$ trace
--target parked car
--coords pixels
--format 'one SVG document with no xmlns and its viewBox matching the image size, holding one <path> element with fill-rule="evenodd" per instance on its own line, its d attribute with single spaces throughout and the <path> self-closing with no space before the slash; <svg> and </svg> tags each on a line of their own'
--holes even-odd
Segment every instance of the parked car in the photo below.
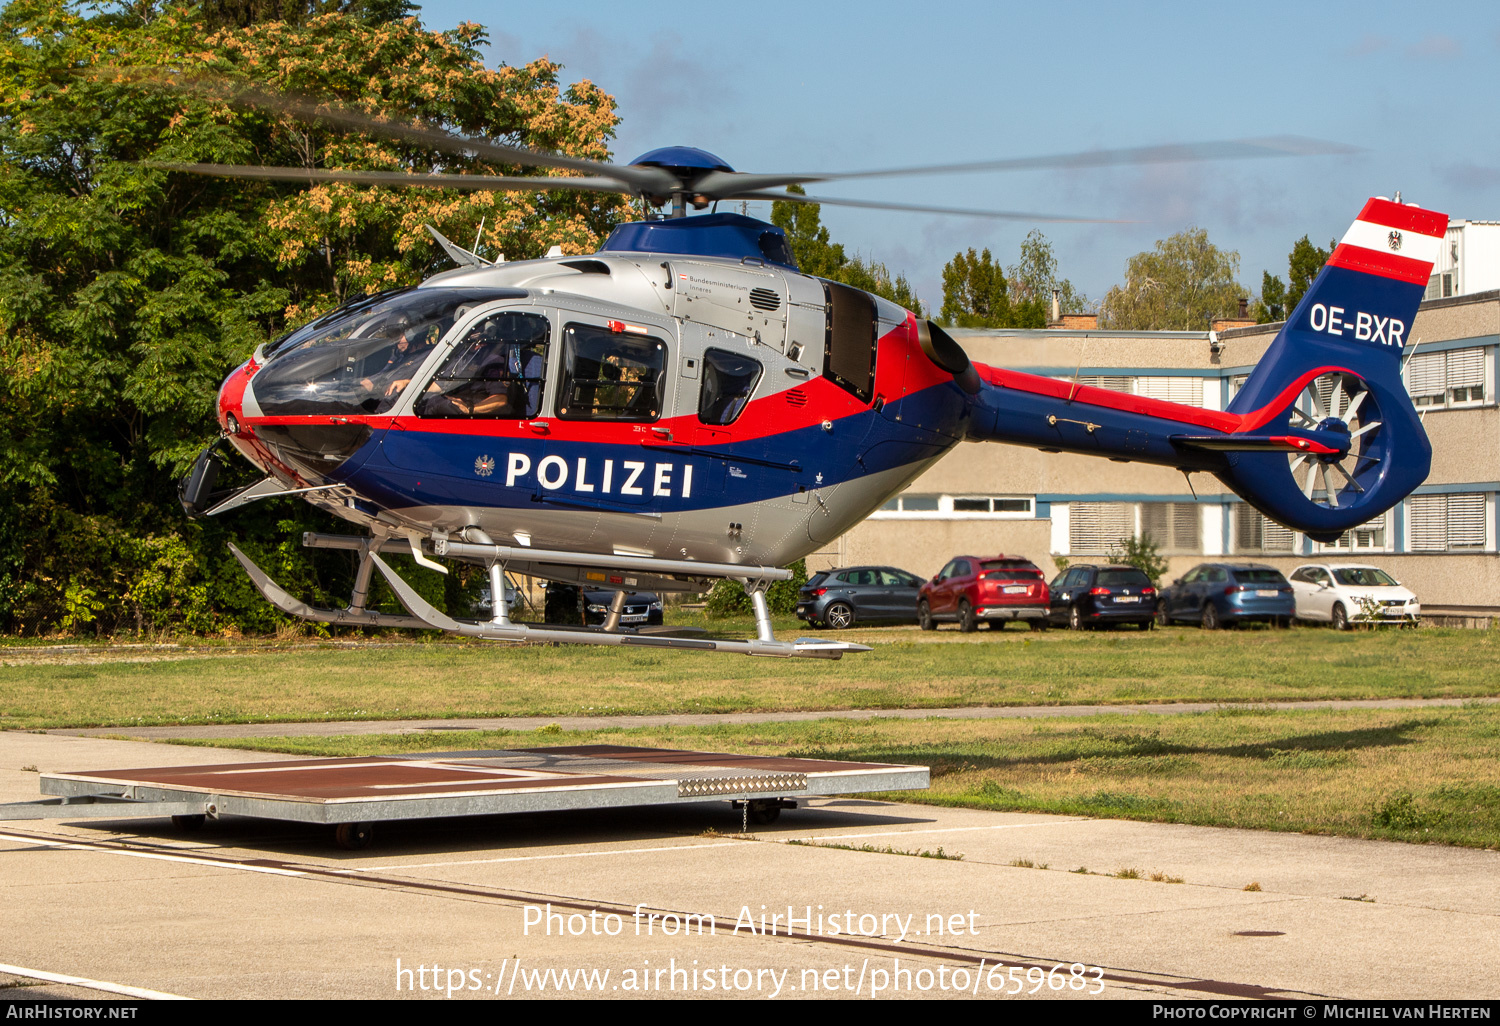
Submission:
<svg viewBox="0 0 1500 1026">
<path fill-rule="evenodd" d="M 824 625 L 837 629 L 849 628 L 857 622 L 884 621 L 916 622 L 917 595 L 923 581 L 914 575 L 896 568 L 881 566 L 842 568 L 816 573 L 799 591 L 796 616 L 814 626 Z"/>
<path fill-rule="evenodd" d="M 471 606 L 471 615 L 478 619 L 487 621 L 493 616 L 493 602 L 491 586 L 486 582 L 480 589 L 478 597 Z M 519 616 L 524 605 L 522 594 L 507 577 L 504 583 L 504 594 L 509 616 L 513 619 Z"/>
<path fill-rule="evenodd" d="M 932 580 L 922 585 L 917 602 L 917 620 L 923 630 L 932 630 L 941 622 L 958 622 L 961 631 L 972 632 L 982 620 L 998 630 L 1011 620 L 1025 620 L 1033 630 L 1043 630 L 1047 627 L 1048 589 L 1040 568 L 1026 558 L 1000 555 L 986 558 L 961 556 L 949 561 Z"/>
<path fill-rule="evenodd" d="M 655 593 L 627 593 L 619 624 L 623 626 L 660 625 L 664 620 L 663 606 L 660 596 Z M 584 618 L 587 625 L 605 624 L 616 592 L 611 590 L 591 590 L 584 590 Z"/>
<path fill-rule="evenodd" d="M 1148 631 L 1153 626 L 1158 604 L 1157 590 L 1144 572 L 1134 566 L 1081 564 L 1070 566 L 1051 582 L 1048 619 L 1052 624 L 1065 625 L 1074 630 L 1127 623 Z"/>
<path fill-rule="evenodd" d="M 1291 585 L 1279 571 L 1267 565 L 1235 563 L 1207 563 L 1195 567 L 1169 587 L 1162 590 L 1156 621 L 1163 625 L 1178 621 L 1196 622 L 1210 630 L 1247 621 L 1267 621 L 1277 626 L 1288 626 L 1295 613 L 1295 603 Z"/>
<path fill-rule="evenodd" d="M 1300 566 L 1289 576 L 1294 593 L 1297 619 L 1329 623 L 1343 631 L 1355 622 L 1400 622 L 1415 625 L 1420 618 L 1420 605 L 1416 596 L 1384 571 L 1370 565 L 1343 563 L 1325 563 Z"/>
</svg>

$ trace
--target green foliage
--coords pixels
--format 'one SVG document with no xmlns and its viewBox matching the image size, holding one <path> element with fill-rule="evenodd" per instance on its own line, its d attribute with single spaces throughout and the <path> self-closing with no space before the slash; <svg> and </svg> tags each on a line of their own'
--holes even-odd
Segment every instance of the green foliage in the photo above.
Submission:
<svg viewBox="0 0 1500 1026">
<path fill-rule="evenodd" d="M 1372 804 L 1370 818 L 1373 826 L 1399 830 L 1417 830 L 1427 825 L 1428 819 L 1418 805 L 1414 796 L 1408 791 L 1398 791 L 1388 797 L 1383 801 Z"/>
<path fill-rule="evenodd" d="M 939 320 L 945 325 L 969 328 L 990 328 L 1007 327 L 1038 328 L 1046 326 L 1047 306 L 1039 298 L 1013 304 L 1004 270 L 987 249 L 978 254 L 972 247 L 966 253 L 960 252 L 944 266 L 943 273 L 944 298 Z"/>
<path fill-rule="evenodd" d="M 888 299 L 919 316 L 924 316 L 921 303 L 904 275 L 892 273 L 883 263 L 865 261 L 859 256 L 849 257 L 841 244 L 832 242 L 829 231 L 821 222 L 820 204 L 789 201 L 773 201 L 770 222 L 786 231 L 788 243 L 800 269 L 806 274 L 846 284 Z M 806 195 L 805 189 L 795 184 L 787 187 L 787 192 L 794 195 Z"/>
<path fill-rule="evenodd" d="M 175 479 L 217 432 L 211 406 L 219 384 L 258 344 L 354 295 L 418 282 L 442 264 L 423 223 L 465 239 L 485 220 L 484 247 L 516 257 L 539 256 L 555 243 L 568 252 L 591 251 L 624 211 L 620 198 L 579 193 L 555 197 L 243 181 L 166 172 L 150 162 L 207 162 L 511 174 L 518 171 L 234 106 L 222 98 L 238 84 L 311 95 L 578 156 L 604 158 L 615 121 L 613 100 L 586 81 L 564 89 L 552 62 L 488 69 L 482 61 L 483 29 L 470 23 L 444 33 L 424 30 L 399 0 L 245 0 L 192 8 L 143 0 L 104 12 L 58 0 L 12 0 L 0 14 L 0 326 L 0 507 L 0 631 L 273 630 L 283 618 L 261 600 L 225 548 L 230 537 L 292 592 L 324 606 L 346 597 L 353 567 L 346 553 L 309 552 L 292 540 L 302 530 L 329 530 L 335 522 L 304 504 L 273 500 L 236 512 L 230 524 L 186 522 L 175 500 Z M 455 579 L 419 572 L 441 608 L 457 598 Z M 203 88 L 168 88 L 162 68 Z"/>
<path fill-rule="evenodd" d="M 1257 323 L 1269 323 L 1284 320 L 1286 316 L 1286 287 L 1279 277 L 1273 276 L 1268 272 L 1263 272 L 1263 278 L 1261 295 L 1254 309 Z"/>
<path fill-rule="evenodd" d="M 1058 291 L 1060 312 L 1083 312 L 1091 306 L 1090 301 L 1067 280 L 1057 277 L 1058 263 L 1049 240 L 1038 230 L 1032 230 L 1021 243 L 1019 261 L 1003 269 L 987 248 L 978 254 L 973 248 L 955 255 L 943 269 L 944 300 L 939 318 L 944 325 L 975 328 L 1041 328 L 1047 325 L 1054 290 Z"/>
<path fill-rule="evenodd" d="M 1212 320 L 1237 313 L 1239 299 L 1247 293 L 1236 280 L 1239 267 L 1238 252 L 1220 250 L 1209 241 L 1206 230 L 1191 228 L 1158 242 L 1154 251 L 1138 253 L 1127 261 L 1126 284 L 1112 288 L 1101 304 L 1101 325 L 1118 330 L 1207 330 Z"/>
<path fill-rule="evenodd" d="M 1293 247 L 1288 257 L 1288 284 L 1286 298 L 1286 309 L 1289 313 L 1295 309 L 1330 256 L 1337 243 L 1332 239 L 1327 250 L 1312 245 L 1305 234 Z"/>
<path fill-rule="evenodd" d="M 711 619 L 748 615 L 752 609 L 750 599 L 740 581 L 725 579 L 717 582 L 710 592 L 704 613 Z M 799 591 L 808 578 L 805 560 L 799 559 L 787 567 L 794 573 L 791 579 L 773 583 L 767 590 L 767 603 L 772 616 L 787 616 L 795 613 Z"/>
<path fill-rule="evenodd" d="M 1156 541 L 1146 534 L 1139 537 L 1121 538 L 1115 546 L 1111 546 L 1106 556 L 1107 560 L 1112 563 L 1132 566 L 1140 570 L 1150 578 L 1153 584 L 1158 584 L 1169 568 L 1168 561 L 1159 555 L 1159 549 Z"/>
<path fill-rule="evenodd" d="M 1040 230 L 1032 229 L 1021 243 L 1019 263 L 1008 266 L 1007 272 L 1009 289 L 1013 301 L 1021 303 L 1040 301 L 1049 312 L 1054 289 L 1059 293 L 1059 312 L 1064 313 L 1090 312 L 1092 304 L 1086 295 L 1076 290 L 1070 281 L 1057 277 L 1058 263 L 1050 242 Z"/>
</svg>

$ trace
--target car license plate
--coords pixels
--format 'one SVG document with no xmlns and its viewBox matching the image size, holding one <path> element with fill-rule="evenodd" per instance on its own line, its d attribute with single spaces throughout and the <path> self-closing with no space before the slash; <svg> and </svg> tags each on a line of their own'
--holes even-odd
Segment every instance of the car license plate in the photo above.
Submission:
<svg viewBox="0 0 1500 1026">
<path fill-rule="evenodd" d="M 1272 589 L 1261 589 L 1256 591 L 1256 595 L 1260 597 L 1273 597 L 1277 595 L 1279 591 Z"/>
<path fill-rule="evenodd" d="M 1115 596 L 1115 602 L 1120 603 L 1135 603 L 1140 601 L 1139 596 Z"/>
<path fill-rule="evenodd" d="M 634 623 L 646 621 L 648 618 L 648 614 L 638 614 L 634 615 L 623 615 L 620 622 L 625 623 Z"/>
<path fill-rule="evenodd" d="M 1028 586 L 1022 585 L 1016 585 L 1014 586 L 1007 586 L 1002 589 L 1004 594 L 1018 594 L 1028 592 Z"/>
</svg>

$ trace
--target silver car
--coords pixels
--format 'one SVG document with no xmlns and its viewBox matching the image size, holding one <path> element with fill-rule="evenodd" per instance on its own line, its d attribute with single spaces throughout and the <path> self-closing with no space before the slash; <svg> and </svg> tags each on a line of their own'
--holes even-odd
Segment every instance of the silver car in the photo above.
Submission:
<svg viewBox="0 0 1500 1026">
<path fill-rule="evenodd" d="M 1294 591 L 1297 619 L 1330 623 L 1337 629 L 1344 630 L 1354 623 L 1396 622 L 1414 625 L 1420 620 L 1420 604 L 1415 595 L 1384 571 L 1371 565 L 1350 563 L 1304 564 L 1288 576 Z"/>
</svg>

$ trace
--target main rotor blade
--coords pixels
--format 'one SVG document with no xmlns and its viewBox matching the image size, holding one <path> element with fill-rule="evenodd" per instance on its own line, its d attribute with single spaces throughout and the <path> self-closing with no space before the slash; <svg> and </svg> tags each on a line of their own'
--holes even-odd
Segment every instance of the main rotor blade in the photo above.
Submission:
<svg viewBox="0 0 1500 1026">
<path fill-rule="evenodd" d="M 1028 222 L 1135 223 L 1127 220 L 1072 216 L 1042 213 L 942 207 L 837 198 L 817 197 L 794 194 L 758 191 L 732 194 L 721 198 L 728 200 L 744 199 L 814 204 L 978 217 Z"/>
<path fill-rule="evenodd" d="M 811 174 L 794 178 L 790 176 L 762 176 L 780 178 L 783 182 L 883 177 L 907 175 L 1083 168 L 1301 156 L 1342 155 L 1362 152 L 1362 148 L 1324 140 L 1286 135 L 1279 136 L 1091 151 L 964 163 Z"/>
<path fill-rule="evenodd" d="M 325 121 L 353 131 L 360 131 L 457 154 L 474 155 L 505 163 L 579 171 L 616 180 L 627 186 L 630 192 L 668 194 L 680 186 L 675 176 L 658 168 L 614 164 L 552 153 L 377 117 L 341 104 L 288 95 L 273 94 L 218 78 L 176 78 L 156 79 L 157 83 L 242 105 L 312 120 Z"/>
<path fill-rule="evenodd" d="M 366 171 L 345 171 L 266 166 L 146 162 L 144 166 L 189 173 L 223 177 L 311 182 L 344 182 L 401 187 L 419 187 L 487 191 L 550 191 L 554 189 L 630 193 L 629 187 L 616 179 L 600 177 L 513 177 L 457 174 L 413 174 L 401 172 Z"/>
</svg>

